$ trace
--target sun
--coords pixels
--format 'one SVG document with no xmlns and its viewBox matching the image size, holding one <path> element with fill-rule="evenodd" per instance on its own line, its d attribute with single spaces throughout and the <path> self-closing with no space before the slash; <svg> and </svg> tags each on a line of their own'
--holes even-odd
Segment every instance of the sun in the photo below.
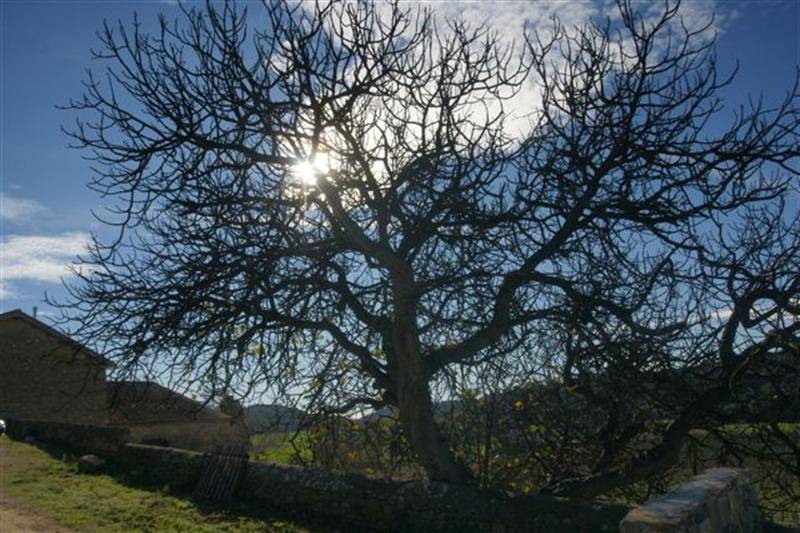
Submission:
<svg viewBox="0 0 800 533">
<path fill-rule="evenodd" d="M 319 153 L 309 158 L 301 161 L 293 166 L 292 172 L 299 182 L 305 186 L 316 186 L 319 176 L 327 174 L 330 170 L 328 154 Z"/>
<path fill-rule="evenodd" d="M 313 164 L 307 161 L 303 161 L 295 165 L 292 170 L 296 178 L 304 185 L 311 186 L 316 185 L 317 176 L 317 172 Z"/>
</svg>

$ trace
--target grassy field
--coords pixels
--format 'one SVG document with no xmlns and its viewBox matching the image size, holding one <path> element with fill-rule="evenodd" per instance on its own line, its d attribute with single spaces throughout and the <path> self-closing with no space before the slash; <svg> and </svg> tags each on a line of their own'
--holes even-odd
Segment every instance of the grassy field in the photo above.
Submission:
<svg viewBox="0 0 800 533">
<path fill-rule="evenodd" d="M 251 435 L 251 459 L 282 464 L 298 464 L 298 456 L 309 462 L 312 454 L 308 434 L 304 431 L 299 432 L 289 431 L 284 432 L 278 431 L 263 433 Z"/>
<path fill-rule="evenodd" d="M 228 509 L 202 506 L 192 501 L 168 494 L 161 488 L 125 478 L 123 474 L 111 471 L 109 475 L 85 475 L 77 473 L 77 465 L 74 459 L 61 460 L 65 452 L 57 447 L 27 445 L 0 435 L 0 493 L 68 528 L 91 532 L 149 531 L 168 532 L 295 532 L 304 530 L 292 524 L 264 517 L 248 516 L 243 510 L 234 508 Z"/>
</svg>

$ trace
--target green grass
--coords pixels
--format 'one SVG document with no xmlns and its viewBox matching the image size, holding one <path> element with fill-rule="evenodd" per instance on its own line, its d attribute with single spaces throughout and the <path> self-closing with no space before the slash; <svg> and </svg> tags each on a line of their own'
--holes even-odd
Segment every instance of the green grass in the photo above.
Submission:
<svg viewBox="0 0 800 533">
<path fill-rule="evenodd" d="M 4 436 L 0 436 L 0 492 L 66 527 L 88 532 L 154 531 L 163 532 L 294 532 L 303 530 L 290 523 L 241 514 L 238 510 L 204 506 L 187 499 L 174 496 L 161 489 L 128 479 L 123 474 L 110 471 L 110 475 L 86 475 L 78 473 L 75 459 L 60 460 L 64 450 L 50 446 L 34 446 L 14 441 Z"/>
<path fill-rule="evenodd" d="M 297 464 L 303 461 L 310 461 L 312 457 L 311 444 L 307 432 L 303 431 L 298 432 L 290 431 L 275 431 L 251 435 L 251 459 L 282 464 Z"/>
</svg>

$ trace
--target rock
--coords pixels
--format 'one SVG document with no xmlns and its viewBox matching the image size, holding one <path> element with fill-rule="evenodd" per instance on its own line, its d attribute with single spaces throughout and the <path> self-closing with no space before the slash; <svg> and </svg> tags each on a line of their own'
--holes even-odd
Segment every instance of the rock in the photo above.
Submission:
<svg viewBox="0 0 800 533">
<path fill-rule="evenodd" d="M 78 459 L 78 471 L 81 473 L 85 473 L 90 474 L 99 472 L 105 467 L 106 461 L 94 455 L 84 455 Z"/>
</svg>

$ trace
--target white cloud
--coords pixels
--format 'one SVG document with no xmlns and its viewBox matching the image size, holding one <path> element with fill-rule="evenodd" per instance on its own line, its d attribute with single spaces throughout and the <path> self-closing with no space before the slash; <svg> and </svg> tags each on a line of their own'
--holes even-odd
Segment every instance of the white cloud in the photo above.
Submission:
<svg viewBox="0 0 800 533">
<path fill-rule="evenodd" d="M 26 221 L 31 217 L 43 212 L 47 209 L 41 204 L 34 200 L 12 196 L 0 191 L 0 217 L 1 219 L 17 223 Z"/>
<path fill-rule="evenodd" d="M 420 3 L 431 9 L 439 21 L 461 19 L 474 28 L 485 25 L 496 33 L 500 43 L 509 46 L 515 46 L 518 51 L 525 46 L 526 32 L 537 31 L 545 41 L 553 30 L 553 17 L 557 17 L 561 24 L 568 28 L 583 24 L 600 14 L 599 5 L 593 2 L 539 2 L 523 1 L 473 2 L 448 2 L 426 1 Z M 508 132 L 517 135 L 527 132 L 529 123 L 528 114 L 540 107 L 541 97 L 541 89 L 533 78 L 529 78 L 512 99 L 504 103 L 505 112 L 510 116 L 506 126 Z M 497 105 L 487 102 L 483 102 L 489 106 L 490 113 L 497 112 Z"/>
<path fill-rule="evenodd" d="M 608 18 L 614 23 L 620 23 L 620 14 L 614 0 L 581 1 L 577 2 L 516 0 L 480 1 L 457 1 L 422 0 L 406 3 L 410 6 L 429 8 L 435 17 L 440 28 L 448 21 L 459 19 L 464 21 L 474 28 L 484 26 L 494 31 L 501 44 L 516 46 L 518 50 L 525 46 L 526 34 L 538 33 L 545 43 L 554 30 L 553 19 L 557 19 L 562 28 L 569 31 L 593 20 Z M 684 23 L 689 30 L 696 30 L 710 23 L 709 27 L 697 38 L 706 40 L 723 31 L 726 23 L 736 14 L 729 9 L 723 10 L 717 0 L 699 0 L 680 4 L 678 15 L 671 23 L 676 30 Z M 529 131 L 529 115 L 541 106 L 541 87 L 536 78 L 530 76 L 512 99 L 504 103 L 504 109 L 509 118 L 506 124 L 507 132 L 518 135 Z M 664 2 L 634 1 L 633 8 L 647 20 L 656 20 L 663 14 Z M 498 107 L 490 102 L 483 102 L 493 113 Z M 662 47 L 666 45 L 666 39 L 656 44 Z M 475 106 L 480 113 L 481 106 Z M 383 8 L 388 14 L 388 7 Z"/>
<path fill-rule="evenodd" d="M 501 39 L 507 42 L 514 40 L 522 43 L 524 28 L 545 29 L 551 24 L 551 18 L 556 15 L 565 27 L 583 23 L 599 13 L 599 5 L 592 2 L 540 2 L 518 1 L 482 2 L 429 1 L 418 3 L 431 9 L 440 20 L 461 19 L 476 27 L 485 24 L 498 32 Z"/>
<path fill-rule="evenodd" d="M 10 235 L 0 240 L 0 297 L 7 298 L 15 294 L 12 281 L 23 280 L 53 283 L 59 282 L 61 278 L 70 275 L 69 265 L 73 262 L 76 256 L 86 251 L 86 247 L 90 240 L 89 234 L 82 232 L 72 232 L 59 235 Z"/>
</svg>

